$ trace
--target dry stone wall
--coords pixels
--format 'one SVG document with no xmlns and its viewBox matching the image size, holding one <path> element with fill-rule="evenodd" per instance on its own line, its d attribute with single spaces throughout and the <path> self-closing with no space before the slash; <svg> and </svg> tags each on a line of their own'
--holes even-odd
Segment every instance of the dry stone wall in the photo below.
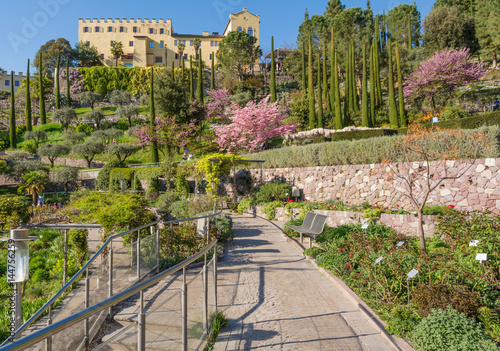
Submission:
<svg viewBox="0 0 500 351">
<path fill-rule="evenodd" d="M 382 207 L 394 207 L 398 205 L 403 209 L 414 210 L 407 195 L 408 191 L 403 181 L 399 179 L 390 179 L 388 165 L 372 164 L 370 165 L 350 165 L 295 168 L 263 169 L 263 176 L 264 182 L 269 182 L 275 180 L 285 180 L 301 189 L 304 198 L 310 201 L 323 201 L 329 199 L 336 199 L 353 204 L 360 204 L 366 201 L 371 204 L 377 204 Z M 479 159 L 457 180 L 446 180 L 435 190 L 431 194 L 426 205 L 452 205 L 461 210 L 480 210 L 487 209 L 500 214 L 500 159 Z M 448 161 L 448 170 L 452 173 L 467 166 L 467 162 L 459 161 Z M 443 176 L 443 168 L 436 162 L 430 162 L 431 176 Z M 260 179 L 260 169 L 250 170 L 254 179 Z M 420 164 L 415 162 L 412 167 L 419 168 Z"/>
</svg>

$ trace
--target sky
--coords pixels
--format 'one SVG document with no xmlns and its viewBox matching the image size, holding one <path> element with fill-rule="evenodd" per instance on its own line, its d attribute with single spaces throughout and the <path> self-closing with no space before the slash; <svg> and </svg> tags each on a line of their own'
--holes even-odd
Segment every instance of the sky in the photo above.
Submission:
<svg viewBox="0 0 500 351">
<path fill-rule="evenodd" d="M 101 0 L 3 0 L 1 7 L 2 19 L 0 23 L 0 68 L 7 71 L 26 72 L 28 58 L 33 60 L 38 49 L 50 39 L 66 38 L 73 46 L 78 40 L 78 18 L 117 18 L 172 19 L 174 32 L 186 34 L 200 34 L 205 31 L 222 33 L 229 19 L 229 14 L 239 12 L 245 7 L 252 13 L 261 16 L 260 33 L 261 47 L 265 53 L 270 51 L 270 39 L 273 35 L 276 47 L 295 47 L 298 28 L 304 18 L 305 7 L 310 15 L 323 14 L 326 8 L 327 0 L 302 1 L 298 0 L 275 1 L 267 0 L 216 0 L 202 1 L 198 0 L 186 1 L 161 1 Z M 371 0 L 371 9 L 377 14 L 403 3 L 413 4 L 413 0 Z M 416 2 L 422 18 L 431 10 L 434 0 L 420 0 Z M 343 0 L 342 3 L 348 7 L 366 7 L 366 0 Z"/>
</svg>

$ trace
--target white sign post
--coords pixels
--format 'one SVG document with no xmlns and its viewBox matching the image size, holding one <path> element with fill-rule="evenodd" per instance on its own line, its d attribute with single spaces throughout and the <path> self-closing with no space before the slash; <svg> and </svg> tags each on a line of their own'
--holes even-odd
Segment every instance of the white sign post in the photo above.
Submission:
<svg viewBox="0 0 500 351">
<path fill-rule="evenodd" d="M 487 254 L 485 253 L 477 253 L 476 256 L 476 260 L 479 261 L 479 262 L 481 265 L 483 261 L 487 261 Z"/>
<path fill-rule="evenodd" d="M 376 268 L 377 264 L 378 264 L 385 258 L 383 257 L 379 257 L 379 258 L 375 260 L 374 265 L 375 270 L 375 274 L 376 292 L 376 302 L 378 306 L 378 286 L 377 273 Z"/>
<path fill-rule="evenodd" d="M 409 284 L 409 280 L 414 278 L 419 272 L 418 270 L 414 269 L 412 269 L 407 275 L 407 284 L 408 302 L 408 309 L 410 309 L 410 295 Z"/>
</svg>

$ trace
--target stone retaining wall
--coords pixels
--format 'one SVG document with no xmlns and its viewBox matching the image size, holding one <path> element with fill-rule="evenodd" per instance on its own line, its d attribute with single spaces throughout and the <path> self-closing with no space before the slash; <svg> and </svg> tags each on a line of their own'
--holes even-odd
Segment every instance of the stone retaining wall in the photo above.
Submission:
<svg viewBox="0 0 500 351">
<path fill-rule="evenodd" d="M 399 179 L 392 180 L 388 179 L 389 170 L 387 165 L 377 164 L 369 165 L 350 165 L 295 168 L 263 169 L 263 176 L 264 182 L 269 182 L 275 180 L 285 180 L 291 184 L 293 183 L 303 192 L 303 198 L 313 201 L 323 201 L 329 199 L 336 199 L 358 205 L 366 201 L 371 204 L 377 203 L 384 207 L 393 207 L 398 205 L 407 210 L 414 210 L 408 197 L 405 196 L 408 192 L 403 181 Z M 444 181 L 431 195 L 427 202 L 427 206 L 438 205 L 453 205 L 460 210 L 479 210 L 488 209 L 495 213 L 500 213 L 500 163 L 500 159 L 477 159 L 471 167 L 458 179 Z M 448 167 L 451 173 L 458 171 L 466 167 L 467 163 L 459 161 L 448 161 Z M 431 175 L 443 176 L 443 169 L 435 162 L 431 162 Z M 254 179 L 260 179 L 260 169 L 250 170 Z M 415 162 L 413 166 L 414 170 L 419 167 L 419 163 Z"/>
<path fill-rule="evenodd" d="M 414 215 L 388 214 L 382 214 L 377 222 L 394 228 L 399 232 L 409 236 L 418 236 L 418 217 Z M 363 213 L 359 212 L 343 211 L 314 210 L 313 212 L 328 216 L 326 224 L 331 227 L 336 227 L 340 225 L 355 223 L 356 224 L 360 223 Z M 426 237 L 430 237 L 434 235 L 435 231 L 435 222 L 436 216 L 431 216 L 424 216 L 424 233 Z M 291 219 L 285 211 L 283 207 L 278 207 L 276 211 L 276 220 L 284 222 L 288 221 Z M 261 211 L 262 206 L 253 206 L 249 213 L 261 217 L 266 218 L 266 214 Z M 297 218 L 299 214 L 299 209 L 293 209 L 292 218 Z"/>
</svg>

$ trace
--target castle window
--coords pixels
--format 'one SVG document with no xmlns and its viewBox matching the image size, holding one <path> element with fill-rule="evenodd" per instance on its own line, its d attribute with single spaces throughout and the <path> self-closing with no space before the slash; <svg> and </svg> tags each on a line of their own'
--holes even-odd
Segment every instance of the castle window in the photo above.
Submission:
<svg viewBox="0 0 500 351">
<path fill-rule="evenodd" d="M 243 32 L 243 28 L 242 27 L 238 27 L 237 30 L 241 32 L 242 30 Z"/>
<path fill-rule="evenodd" d="M 133 41 L 129 41 L 129 47 L 133 47 L 134 46 L 134 42 Z"/>
<path fill-rule="evenodd" d="M 100 31 L 100 27 L 98 26 L 95 27 L 95 32 L 99 32 Z"/>
<path fill-rule="evenodd" d="M 164 34 L 164 30 L 162 27 L 160 30 L 160 34 Z"/>
<path fill-rule="evenodd" d="M 184 54 L 184 58 L 185 60 L 188 59 L 188 55 L 186 54 Z"/>
<path fill-rule="evenodd" d="M 86 43 L 86 46 L 90 47 L 90 43 L 88 40 Z"/>
<path fill-rule="evenodd" d="M 121 33 L 124 32 L 124 27 L 122 26 L 121 25 L 120 30 Z"/>
<path fill-rule="evenodd" d="M 5 86 L 10 86 L 10 80 L 5 80 Z"/>
<path fill-rule="evenodd" d="M 154 48 L 154 41 L 150 41 L 149 44 L 149 48 Z"/>
<path fill-rule="evenodd" d="M 133 27 L 133 32 L 136 33 L 137 33 L 137 27 Z"/>
<path fill-rule="evenodd" d="M 176 40 L 174 40 L 174 46 L 178 46 L 178 41 Z"/>
<path fill-rule="evenodd" d="M 210 61 L 212 58 L 212 54 L 210 54 Z"/>
<path fill-rule="evenodd" d="M 218 41 L 211 41 L 211 46 L 214 47 L 214 46 L 217 47 L 218 45 Z"/>
<path fill-rule="evenodd" d="M 177 52 L 175 55 L 175 59 L 179 59 L 179 55 Z"/>
<path fill-rule="evenodd" d="M 249 26 L 248 31 L 249 36 L 253 36 L 254 35 L 253 30 L 253 29 L 254 28 L 250 27 Z"/>
<path fill-rule="evenodd" d="M 113 27 L 109 26 L 108 28 L 108 32 L 113 32 Z"/>
<path fill-rule="evenodd" d="M 160 41 L 160 48 L 164 48 L 164 41 Z"/>
<path fill-rule="evenodd" d="M 154 33 L 154 29 L 152 28 L 149 29 L 149 34 L 153 34 Z"/>
<path fill-rule="evenodd" d="M 84 27 L 84 32 L 89 32 L 89 27 Z"/>
<path fill-rule="evenodd" d="M 111 47 L 114 45 L 115 41 L 111 41 L 110 44 Z"/>
<path fill-rule="evenodd" d="M 162 58 L 160 55 L 159 57 L 155 57 L 155 62 L 158 63 L 162 63 Z"/>
<path fill-rule="evenodd" d="M 193 46 L 194 45 L 194 41 L 192 39 L 190 42 L 190 46 Z"/>
<path fill-rule="evenodd" d="M 18 87 L 19 87 L 20 83 L 19 85 L 19 81 L 15 81 L 15 86 Z"/>
<path fill-rule="evenodd" d="M 100 54 L 101 59 L 103 60 L 104 58 L 104 54 Z"/>
</svg>

